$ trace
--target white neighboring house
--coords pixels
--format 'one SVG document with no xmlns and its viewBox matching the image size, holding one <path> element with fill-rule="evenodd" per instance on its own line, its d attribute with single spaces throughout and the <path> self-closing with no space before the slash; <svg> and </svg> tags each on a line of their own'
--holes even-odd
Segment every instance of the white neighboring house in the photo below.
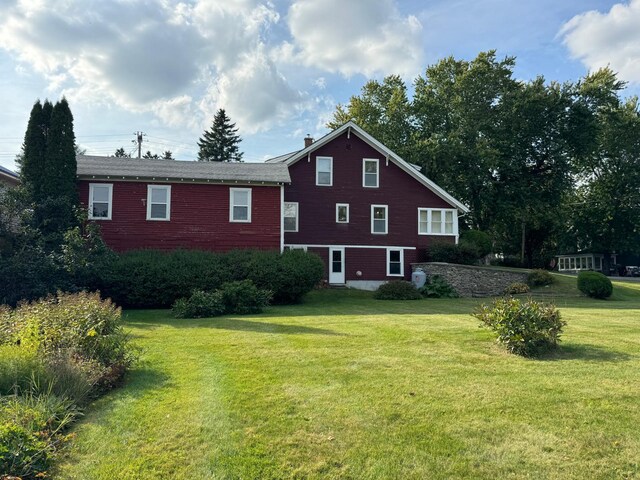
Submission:
<svg viewBox="0 0 640 480">
<path fill-rule="evenodd" d="M 566 254 L 558 255 L 558 272 L 570 272 L 574 273 L 584 270 L 602 271 L 604 263 L 603 259 L 605 255 L 596 253 L 578 253 L 574 254 Z M 617 264 L 617 254 L 611 254 L 611 264 Z"/>
</svg>

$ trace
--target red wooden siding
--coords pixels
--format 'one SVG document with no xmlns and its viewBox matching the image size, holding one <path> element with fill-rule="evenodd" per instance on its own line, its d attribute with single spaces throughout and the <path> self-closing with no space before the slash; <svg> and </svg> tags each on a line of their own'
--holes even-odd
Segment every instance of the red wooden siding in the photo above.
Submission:
<svg viewBox="0 0 640 480">
<path fill-rule="evenodd" d="M 88 203 L 89 183 L 113 183 L 112 220 L 96 220 L 101 227 L 104 240 L 112 248 L 117 251 L 145 248 L 168 250 L 179 248 L 225 251 L 245 248 L 280 249 L 280 186 L 255 186 L 233 185 L 233 187 L 252 188 L 252 204 L 251 223 L 233 223 L 229 221 L 229 186 L 223 185 L 172 183 L 170 221 L 146 221 L 147 182 L 93 182 L 81 180 L 78 187 L 81 201 L 86 207 Z"/>
<path fill-rule="evenodd" d="M 345 252 L 345 266 L 346 280 L 392 280 L 400 277 L 386 277 L 386 249 L 362 249 L 348 248 L 349 245 L 391 247 L 415 247 L 417 250 L 404 250 L 404 278 L 410 278 L 410 263 L 423 260 L 426 247 L 434 241 L 455 242 L 455 236 L 427 236 L 418 234 L 418 208 L 455 208 L 408 174 L 391 161 L 387 164 L 385 156 L 352 133 L 349 139 L 345 133 L 312 153 L 309 161 L 305 157 L 289 167 L 292 183 L 285 187 L 285 202 L 299 202 L 299 221 L 298 232 L 285 232 L 285 244 L 348 246 Z M 333 186 L 316 186 L 316 156 L 333 157 Z M 371 234 L 371 206 L 375 205 L 388 205 L 388 234 Z M 379 188 L 362 187 L 363 158 L 379 159 Z M 336 223 L 336 203 L 349 204 L 349 223 Z M 312 249 L 320 253 L 328 266 L 328 249 Z M 355 276 L 358 270 L 362 272 L 362 277 Z"/>
<path fill-rule="evenodd" d="M 390 161 L 387 166 L 385 157 L 352 133 L 349 140 L 346 133 L 312 153 L 310 162 L 303 158 L 290 167 L 292 183 L 285 187 L 285 202 L 299 202 L 299 232 L 285 232 L 285 244 L 360 245 L 403 246 L 426 247 L 434 238 L 446 241 L 446 237 L 430 237 L 418 234 L 418 208 L 454 208 Z M 333 156 L 333 186 L 315 186 L 315 160 L 317 156 Z M 362 186 L 362 158 L 379 158 L 379 188 L 366 188 Z M 388 205 L 388 234 L 371 234 L 371 204 Z M 349 224 L 339 224 L 335 222 L 336 203 L 349 203 Z"/>
</svg>

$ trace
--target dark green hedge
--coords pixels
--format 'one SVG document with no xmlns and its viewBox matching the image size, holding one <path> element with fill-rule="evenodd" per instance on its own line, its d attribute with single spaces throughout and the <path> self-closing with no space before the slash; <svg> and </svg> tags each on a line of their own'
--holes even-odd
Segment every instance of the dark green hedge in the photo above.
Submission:
<svg viewBox="0 0 640 480">
<path fill-rule="evenodd" d="M 212 291 L 218 289 L 224 283 L 250 279 L 258 288 L 272 290 L 274 303 L 284 304 L 300 302 L 302 296 L 315 287 L 322 279 L 324 267 L 322 261 L 317 255 L 299 250 L 289 251 L 282 253 L 270 251 L 238 250 L 222 254 L 213 252 L 180 250 L 169 252 L 150 250 L 139 250 L 119 254 L 102 265 L 95 285 L 87 286 L 101 291 L 103 296 L 112 298 L 117 304 L 130 308 L 169 308 L 177 299 L 189 297 L 194 290 Z"/>
</svg>

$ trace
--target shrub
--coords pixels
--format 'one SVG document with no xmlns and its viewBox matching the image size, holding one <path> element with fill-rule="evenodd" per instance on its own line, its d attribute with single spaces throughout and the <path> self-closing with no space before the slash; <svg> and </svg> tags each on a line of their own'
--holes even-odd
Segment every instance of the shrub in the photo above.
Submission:
<svg viewBox="0 0 640 480">
<path fill-rule="evenodd" d="M 277 252 L 255 252 L 247 266 L 248 270 L 245 277 L 234 278 L 234 280 L 251 279 L 258 288 L 271 290 L 273 294 L 273 303 L 280 304 L 292 304 L 300 302 L 303 296 L 317 286 L 323 278 L 324 272 L 324 264 L 318 255 L 297 249 L 285 251 L 281 254 Z"/>
<path fill-rule="evenodd" d="M 529 293 L 530 291 L 529 285 L 528 285 L 524 283 L 517 282 L 511 284 L 505 288 L 504 293 L 512 295 L 516 294 L 520 294 Z"/>
<path fill-rule="evenodd" d="M 533 286 L 543 286 L 550 285 L 554 282 L 554 278 L 552 274 L 546 270 L 540 269 L 536 269 L 529 273 L 527 277 L 527 281 L 528 285 Z"/>
<path fill-rule="evenodd" d="M 481 304 L 472 315 L 498 334 L 497 340 L 506 347 L 509 352 L 525 356 L 535 356 L 545 351 L 556 347 L 563 328 L 567 324 L 561 319 L 560 312 L 552 305 L 539 303 L 530 299 L 524 302 L 514 298 L 501 298 L 494 301 L 492 305 Z"/>
<path fill-rule="evenodd" d="M 245 314 L 260 313 L 268 305 L 271 298 L 271 291 L 257 288 L 251 280 L 224 283 L 219 289 L 212 292 L 205 292 L 201 290 L 195 290 L 189 298 L 179 299 L 173 304 L 173 315 L 178 318 L 197 318 L 212 317 L 224 314 Z"/>
<path fill-rule="evenodd" d="M 613 291 L 613 287 L 611 281 L 603 273 L 588 271 L 583 271 L 578 274 L 577 281 L 577 286 L 579 290 L 588 296 L 593 298 L 604 299 L 610 297 Z"/>
<path fill-rule="evenodd" d="M 67 439 L 60 434 L 75 418 L 79 414 L 71 401 L 60 398 L 49 392 L 40 394 L 28 394 L 20 397 L 16 396 L 3 397 L 0 401 L 0 473 L 25 478 L 37 478 L 44 475 L 49 466 L 57 445 Z"/>
<path fill-rule="evenodd" d="M 454 244 L 441 242 L 437 242 L 429 246 L 427 250 L 427 257 L 429 261 L 471 265 L 476 263 L 481 257 L 479 250 L 476 246 L 466 243 Z"/>
<path fill-rule="evenodd" d="M 392 281 L 381 285 L 374 293 L 374 298 L 381 300 L 413 300 L 420 299 L 421 297 L 420 293 L 412 283 L 405 281 Z"/>
<path fill-rule="evenodd" d="M 271 291 L 263 289 L 258 289 L 251 280 L 242 280 L 223 284 L 218 292 L 221 294 L 222 304 L 224 305 L 225 313 L 248 314 L 260 313 L 268 305 L 272 295 Z"/>
<path fill-rule="evenodd" d="M 424 286 L 420 288 L 419 292 L 423 297 L 432 298 L 457 298 L 459 296 L 455 289 L 451 286 L 439 275 L 428 277 Z"/>
<path fill-rule="evenodd" d="M 110 300 L 101 300 L 99 294 L 82 292 L 75 294 L 58 293 L 56 297 L 52 296 L 35 302 L 22 304 L 12 311 L 5 311 L 2 315 L 3 319 L 0 323 L 12 325 L 14 343 L 27 351 L 33 351 L 51 367 L 65 358 L 64 362 L 75 361 L 81 368 L 96 375 L 91 382 L 101 387 L 109 387 L 120 378 L 133 361 L 134 356 L 121 322 L 121 310 L 113 305 Z"/>
<path fill-rule="evenodd" d="M 465 244 L 470 245 L 476 249 L 480 258 L 484 257 L 492 252 L 492 240 L 489 234 L 478 230 L 469 230 L 463 232 L 460 237 L 460 244 Z"/>
<path fill-rule="evenodd" d="M 167 308 L 174 304 L 177 299 L 189 297 L 194 290 L 211 291 L 220 288 L 223 283 L 250 279 L 258 288 L 272 290 L 274 303 L 294 303 L 300 301 L 301 297 L 315 287 L 322 279 L 324 268 L 322 261 L 317 255 L 298 250 L 285 252 L 238 250 L 222 254 L 209 252 L 180 250 L 171 252 L 163 252 L 151 250 L 143 250 L 120 253 L 113 262 L 102 269 L 100 279 L 90 288 L 97 289 L 123 307 L 144 308 Z"/>
<path fill-rule="evenodd" d="M 173 315 L 177 318 L 203 318 L 221 315 L 225 313 L 225 306 L 223 302 L 221 291 L 205 292 L 201 290 L 194 290 L 190 297 L 177 300 L 172 307 Z"/>
</svg>

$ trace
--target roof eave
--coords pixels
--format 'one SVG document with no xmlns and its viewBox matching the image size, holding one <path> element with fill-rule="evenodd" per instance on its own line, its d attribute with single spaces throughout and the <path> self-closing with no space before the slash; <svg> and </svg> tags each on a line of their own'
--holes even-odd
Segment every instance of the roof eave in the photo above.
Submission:
<svg viewBox="0 0 640 480">
<path fill-rule="evenodd" d="M 156 177 L 140 176 L 101 175 L 83 174 L 78 174 L 76 179 L 89 181 L 93 180 L 100 181 L 131 181 L 150 182 L 173 183 L 213 184 L 236 185 L 234 184 L 252 185 L 278 186 L 291 183 L 290 180 L 267 180 L 245 179 L 210 179 L 183 177 L 166 177 L 160 176 Z"/>
</svg>

